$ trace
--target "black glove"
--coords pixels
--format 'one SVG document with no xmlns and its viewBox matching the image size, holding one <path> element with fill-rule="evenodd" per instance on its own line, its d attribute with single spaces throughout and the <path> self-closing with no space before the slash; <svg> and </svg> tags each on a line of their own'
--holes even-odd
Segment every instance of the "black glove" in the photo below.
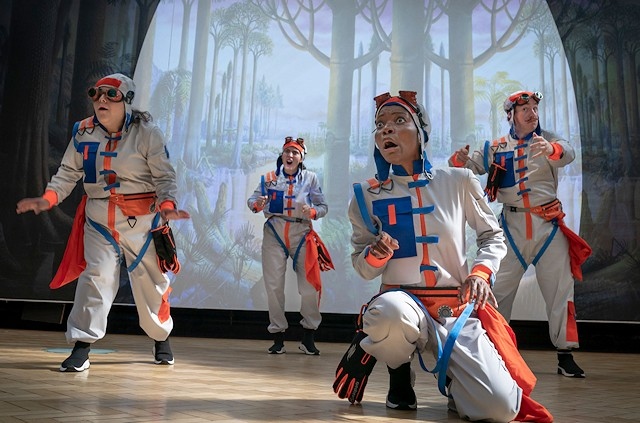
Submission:
<svg viewBox="0 0 640 423">
<path fill-rule="evenodd" d="M 180 265 L 177 256 L 176 246 L 172 231 L 168 223 L 167 223 L 151 231 L 152 236 L 156 251 L 159 266 L 162 272 L 165 273 L 171 271 L 176 275 L 180 270 Z"/>
<path fill-rule="evenodd" d="M 356 334 L 350 346 L 341 361 L 336 370 L 336 375 L 333 387 L 334 392 L 338 394 L 339 398 L 347 398 L 352 404 L 356 402 L 361 402 L 368 379 L 377 361 L 374 357 L 364 351 L 360 345 L 360 341 L 368 335 L 359 330 Z"/>
</svg>

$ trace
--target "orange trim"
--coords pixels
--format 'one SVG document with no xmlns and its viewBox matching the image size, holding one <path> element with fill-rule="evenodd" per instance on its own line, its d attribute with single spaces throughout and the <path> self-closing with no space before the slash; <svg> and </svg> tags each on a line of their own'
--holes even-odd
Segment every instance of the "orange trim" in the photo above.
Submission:
<svg viewBox="0 0 640 423">
<path fill-rule="evenodd" d="M 292 209 L 291 211 L 292 205 L 292 198 L 294 187 L 294 185 L 290 183 L 287 190 L 287 195 L 289 198 L 287 199 L 286 206 L 289 210 L 287 210 L 287 216 L 291 216 L 292 214 Z M 294 179 L 293 176 L 288 176 L 290 182 Z"/>
<path fill-rule="evenodd" d="M 464 163 L 458 160 L 458 155 L 457 150 L 456 153 L 455 151 L 451 157 L 450 155 L 450 160 L 453 166 L 456 167 L 464 167 Z"/>
<path fill-rule="evenodd" d="M 423 275 L 425 279 L 425 283 L 427 287 L 434 287 L 436 284 L 436 278 L 434 272 L 427 270 L 423 271 Z M 422 243 L 423 256 L 422 260 L 421 265 L 430 265 L 430 260 L 429 255 L 428 246 L 425 242 L 423 245 Z M 426 237 L 427 233 L 425 215 L 419 215 L 421 235 Z M 417 188 L 415 188 L 417 198 L 418 202 L 418 207 L 423 207 L 423 201 L 421 195 L 421 191 Z M 414 182 L 418 180 L 419 175 L 413 175 Z"/>
<path fill-rule="evenodd" d="M 388 207 L 389 224 L 392 225 L 396 225 L 397 222 L 395 205 L 393 204 L 389 204 Z"/>
<path fill-rule="evenodd" d="M 89 146 L 87 145 L 85 145 L 83 151 L 83 160 L 85 160 L 85 162 L 88 158 L 88 150 Z"/>
<path fill-rule="evenodd" d="M 567 314 L 566 333 L 566 342 L 573 342 L 578 343 L 578 336 L 577 325 L 575 315 L 575 306 L 573 301 L 569 301 L 568 304 Z"/>
<path fill-rule="evenodd" d="M 170 305 L 169 296 L 173 288 L 168 287 L 162 297 L 162 301 L 158 311 L 158 318 L 161 323 L 166 322 L 170 317 Z"/>
<path fill-rule="evenodd" d="M 45 192 L 42 196 L 42 198 L 49 202 L 49 209 L 58 204 L 58 196 L 56 192 L 52 190 L 45 190 Z"/>
<path fill-rule="evenodd" d="M 286 221 L 285 223 L 284 230 L 284 240 L 287 250 L 290 250 L 289 232 L 290 226 L 290 222 Z"/>
<path fill-rule="evenodd" d="M 553 149 L 553 151 L 551 155 L 548 156 L 549 160 L 558 160 L 561 158 L 564 151 L 561 145 L 557 143 L 553 142 L 550 143 Z"/>
<path fill-rule="evenodd" d="M 490 283 L 492 272 L 489 268 L 481 264 L 479 264 L 474 266 L 470 274 L 471 277 L 471 275 L 479 277 L 483 279 L 486 283 Z"/>
<path fill-rule="evenodd" d="M 526 239 L 528 240 L 532 239 L 532 218 L 530 212 L 525 212 Z M 531 208 L 528 191 L 522 194 L 523 204 L 524 208 Z M 518 142 L 517 151 L 518 149 L 517 157 L 522 157 L 524 154 L 524 148 L 520 146 L 526 142 L 521 139 Z M 526 190 L 526 186 L 524 182 L 520 182 L 518 186 L 520 191 Z M 519 174 L 519 179 L 523 179 L 525 175 L 525 171 L 520 171 Z"/>
<path fill-rule="evenodd" d="M 109 202 L 108 207 L 108 220 L 107 218 L 108 227 L 112 233 L 114 240 L 119 244 L 119 233 L 115 229 L 115 218 L 116 204 L 113 202 Z M 117 146 L 117 140 L 110 140 L 106 146 L 105 151 L 110 152 L 114 151 Z M 111 157 L 104 156 L 103 166 L 104 170 L 111 170 Z M 112 173 L 106 175 L 106 181 L 108 185 L 110 185 L 116 182 L 116 175 Z M 111 195 L 116 195 L 115 190 L 113 187 L 110 191 Z"/>
<path fill-rule="evenodd" d="M 315 208 L 310 208 L 310 218 L 313 220 L 315 220 L 317 215 L 317 212 Z"/>
<path fill-rule="evenodd" d="M 175 210 L 176 208 L 176 206 L 174 202 L 170 200 L 164 200 L 160 205 L 159 209 L 162 210 L 168 209 L 169 210 Z"/>
<path fill-rule="evenodd" d="M 372 266 L 376 268 L 378 268 L 382 267 L 391 259 L 392 255 L 389 256 L 384 258 L 380 259 L 370 254 L 369 247 L 367 247 L 367 252 L 365 256 L 365 261 Z"/>
</svg>

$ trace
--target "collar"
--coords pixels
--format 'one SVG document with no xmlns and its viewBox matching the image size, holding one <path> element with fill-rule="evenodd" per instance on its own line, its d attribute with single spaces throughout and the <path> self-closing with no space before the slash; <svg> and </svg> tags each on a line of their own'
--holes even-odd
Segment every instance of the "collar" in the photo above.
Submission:
<svg viewBox="0 0 640 423">
<path fill-rule="evenodd" d="M 399 165 L 392 164 L 391 166 L 394 175 L 399 176 L 409 176 L 422 173 L 425 169 L 423 167 L 423 161 L 419 159 L 413 161 L 413 171 L 412 175 L 409 175 L 406 171 L 403 166 Z M 429 171 L 431 168 L 429 163 L 429 165 Z"/>
</svg>

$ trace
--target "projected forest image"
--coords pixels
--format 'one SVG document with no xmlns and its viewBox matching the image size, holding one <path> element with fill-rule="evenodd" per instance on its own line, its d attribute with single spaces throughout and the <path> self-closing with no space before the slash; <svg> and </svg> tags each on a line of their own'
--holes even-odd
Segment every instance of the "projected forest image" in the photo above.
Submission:
<svg viewBox="0 0 640 423">
<path fill-rule="evenodd" d="M 14 1 L 0 13 L 0 48 L 19 35 L 25 45 L 41 45 L 39 52 L 55 59 L 39 65 L 38 78 L 16 71 L 13 64 L 42 62 L 3 47 L 0 68 L 3 130 L 15 143 L 5 153 L 4 181 L 21 181 L 6 187 L 12 200 L 41 194 L 68 143 L 73 122 L 92 114 L 84 91 L 101 75 L 117 71 L 131 74 L 137 86 L 134 108 L 149 111 L 164 134 L 178 177 L 180 207 L 192 213 L 189 221 L 172 222 L 183 270 L 172 278 L 172 307 L 266 311 L 260 252 L 264 215 L 251 213 L 245 202 L 267 172 L 274 170 L 285 136 L 304 137 L 309 150 L 304 165 L 319 175 L 329 206 L 329 215 L 313 224 L 331 253 L 336 270 L 323 273 L 322 312 L 355 313 L 378 289 L 378 281 L 362 281 L 351 268 L 350 224 L 346 212 L 352 193 L 352 183 L 373 177 L 373 97 L 386 91 L 415 90 L 428 111 L 431 124 L 428 156 L 435 166 L 445 166 L 450 153 L 469 143 L 474 150 L 509 131 L 502 104 L 508 93 L 522 89 L 541 91 L 540 126 L 570 141 L 578 153 L 575 161 L 561 171 L 559 191 L 568 225 L 591 243 L 595 254 L 583 266 L 584 280 L 575 286 L 580 319 L 640 320 L 637 304 L 639 253 L 640 189 L 633 164 L 638 158 L 637 38 L 638 23 L 630 19 L 624 29 L 614 23 L 623 15 L 634 16 L 639 7 L 620 2 L 596 11 L 588 2 L 550 1 L 451 1 L 397 2 L 380 0 L 216 1 L 177 0 L 148 2 L 51 2 L 48 16 L 37 16 L 42 32 L 14 24 L 27 19 L 27 6 Z M 3 297 L 68 301 L 73 297 L 73 285 L 52 292 L 47 287 L 61 257 L 82 187 L 60 206 L 40 216 L 17 216 L 9 205 L 2 206 L 1 218 L 6 276 L 0 291 Z M 544 319 L 544 305 L 535 281 L 535 273 L 529 268 L 521 285 L 513 319 Z M 119 302 L 130 302 L 125 271 Z M 287 295 L 287 309 L 297 310 L 296 295 Z M 473 258 L 475 241 L 469 230 L 469 259 Z M 622 300 L 629 304 L 622 311 L 608 308 Z M 296 292 L 292 271 L 286 289 Z"/>
</svg>

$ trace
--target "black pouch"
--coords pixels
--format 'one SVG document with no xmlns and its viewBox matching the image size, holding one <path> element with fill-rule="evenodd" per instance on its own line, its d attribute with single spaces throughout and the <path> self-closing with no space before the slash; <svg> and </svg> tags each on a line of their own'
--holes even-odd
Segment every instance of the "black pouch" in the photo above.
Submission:
<svg viewBox="0 0 640 423">
<path fill-rule="evenodd" d="M 163 273 L 170 271 L 176 274 L 180 271 L 180 264 L 178 260 L 175 240 L 171 229 L 168 222 L 163 225 L 151 231 L 152 236 L 156 251 L 159 266 Z"/>
<path fill-rule="evenodd" d="M 506 168 L 502 166 L 495 162 L 493 162 L 490 166 L 488 174 L 487 182 L 486 186 L 484 190 L 487 195 L 490 202 L 496 201 L 497 192 L 500 187 L 506 173 Z"/>
</svg>

